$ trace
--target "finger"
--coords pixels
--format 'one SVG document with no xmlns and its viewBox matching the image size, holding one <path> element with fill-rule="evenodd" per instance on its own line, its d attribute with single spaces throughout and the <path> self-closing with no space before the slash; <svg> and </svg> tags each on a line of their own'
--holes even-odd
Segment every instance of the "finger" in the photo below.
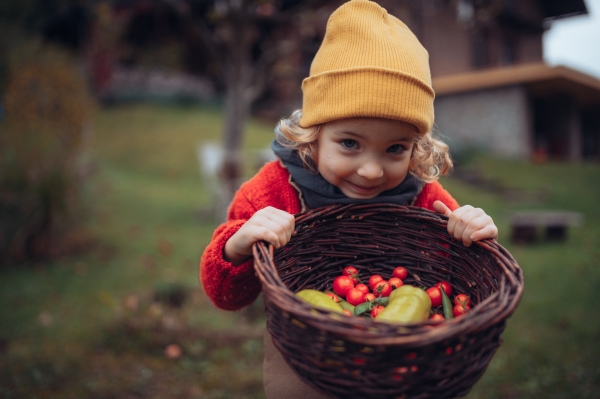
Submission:
<svg viewBox="0 0 600 399">
<path fill-rule="evenodd" d="M 472 230 L 468 229 L 465 229 L 462 233 L 461 237 L 460 238 L 462 241 L 464 246 L 469 247 L 471 246 L 473 242 L 471 238 Z"/>
<path fill-rule="evenodd" d="M 265 217 L 274 220 L 280 221 L 281 224 L 288 225 L 294 225 L 295 221 L 295 216 L 285 211 L 271 207 L 267 207 L 258 212 L 262 212 Z"/>
<path fill-rule="evenodd" d="M 434 210 L 439 213 L 445 216 L 449 216 L 452 212 L 442 201 L 438 200 L 436 200 L 433 204 Z"/>
<path fill-rule="evenodd" d="M 472 207 L 467 205 L 459 208 L 452 212 L 448 220 L 448 224 L 447 228 L 450 235 L 457 239 L 461 239 L 465 226 L 466 225 L 464 221 L 467 217 L 466 215 L 472 210 Z"/>
<path fill-rule="evenodd" d="M 282 240 L 279 234 L 272 229 L 265 226 L 259 226 L 254 230 L 255 232 L 254 241 L 264 240 L 268 242 L 275 248 L 280 248 Z"/>
<path fill-rule="evenodd" d="M 486 235 L 493 235 L 495 227 L 492 218 L 479 209 L 475 209 L 472 211 L 468 212 L 464 219 L 466 224 L 461 238 L 466 246 L 470 246 L 474 240 L 472 235 L 479 231 L 484 231 L 484 234 L 480 235 L 475 234 L 475 237 L 480 239 L 485 238 L 490 238 Z M 487 226 L 493 226 L 488 229 Z"/>
<path fill-rule="evenodd" d="M 492 223 L 487 225 L 483 228 L 476 231 L 471 234 L 470 239 L 473 241 L 478 241 L 486 239 L 496 239 L 498 236 L 498 230 L 496 226 Z"/>
<path fill-rule="evenodd" d="M 284 211 L 277 211 L 279 212 L 274 212 L 267 215 L 268 219 L 264 222 L 266 226 L 270 228 L 278 235 L 280 242 L 281 246 L 285 245 L 290 240 L 294 230 L 295 224 L 295 220 L 294 216 Z"/>
</svg>

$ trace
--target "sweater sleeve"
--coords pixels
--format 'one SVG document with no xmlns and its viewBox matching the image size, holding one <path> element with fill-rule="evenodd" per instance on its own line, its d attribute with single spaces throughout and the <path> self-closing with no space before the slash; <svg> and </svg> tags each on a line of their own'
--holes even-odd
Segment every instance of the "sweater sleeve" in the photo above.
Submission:
<svg viewBox="0 0 600 399">
<path fill-rule="evenodd" d="M 253 260 L 251 259 L 239 265 L 235 265 L 223 259 L 224 246 L 231 236 L 236 233 L 252 215 L 243 215 L 235 211 L 246 202 L 244 197 L 241 195 L 232 202 L 230 214 L 231 218 L 216 229 L 210 242 L 204 251 L 200 263 L 200 279 L 205 293 L 217 307 L 226 310 L 237 310 L 252 303 L 256 298 L 261 290 L 260 283 L 254 272 Z"/>
<path fill-rule="evenodd" d="M 430 210 L 434 211 L 433 204 L 437 199 L 441 201 L 452 211 L 456 210 L 459 206 L 458 202 L 454 199 L 448 191 L 444 189 L 442 185 L 437 181 L 425 184 L 414 205 Z"/>
<path fill-rule="evenodd" d="M 286 211 L 293 214 L 299 211 L 299 200 L 288 182 L 289 174 L 275 162 L 265 165 L 254 178 L 243 184 L 234 197 L 228 212 L 228 220 L 216 229 L 210 242 L 202 254 L 199 267 L 199 277 L 204 290 L 209 299 L 219 308 L 226 310 L 237 310 L 252 303 L 257 297 L 261 290 L 260 282 L 254 271 L 254 263 L 252 258 L 240 265 L 235 265 L 223 259 L 223 251 L 226 243 L 252 216 L 255 212 L 268 206 L 272 206 Z"/>
</svg>

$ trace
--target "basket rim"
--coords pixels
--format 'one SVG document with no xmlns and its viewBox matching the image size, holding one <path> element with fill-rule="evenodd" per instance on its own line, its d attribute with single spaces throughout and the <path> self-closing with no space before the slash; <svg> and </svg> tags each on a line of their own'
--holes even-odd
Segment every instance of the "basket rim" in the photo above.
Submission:
<svg viewBox="0 0 600 399">
<path fill-rule="evenodd" d="M 365 344 L 421 346 L 445 340 L 460 334 L 475 333 L 486 329 L 510 317 L 515 310 L 523 295 L 524 286 L 522 270 L 509 252 L 494 239 L 475 241 L 473 245 L 480 246 L 491 253 L 501 267 L 503 272 L 500 282 L 500 288 L 483 300 L 467 315 L 449 320 L 430 328 L 433 324 L 427 321 L 417 324 L 408 325 L 384 323 L 375 320 L 342 315 L 321 309 L 316 309 L 295 296 L 280 278 L 274 263 L 274 247 L 265 241 L 254 243 L 253 250 L 255 269 L 263 288 L 264 296 L 268 297 L 274 293 L 286 300 L 270 303 L 282 311 L 302 318 L 302 322 L 324 331 L 343 335 L 349 340 Z M 307 211 L 296 215 L 296 226 L 301 222 L 306 223 L 325 214 L 338 214 L 337 218 L 344 217 L 344 211 L 354 209 L 385 208 L 389 211 L 402 212 L 404 216 L 423 218 L 445 226 L 448 218 L 427 209 L 418 207 L 383 203 L 385 204 L 339 205 L 332 205 Z M 477 316 L 485 311 L 490 315 L 488 305 L 496 303 L 498 298 L 503 292 L 507 284 L 517 289 L 515 293 L 508 299 L 503 307 L 496 306 L 495 312 L 483 322 Z M 394 335 L 389 333 L 395 329 Z M 332 324 L 332 317 L 336 322 Z"/>
</svg>

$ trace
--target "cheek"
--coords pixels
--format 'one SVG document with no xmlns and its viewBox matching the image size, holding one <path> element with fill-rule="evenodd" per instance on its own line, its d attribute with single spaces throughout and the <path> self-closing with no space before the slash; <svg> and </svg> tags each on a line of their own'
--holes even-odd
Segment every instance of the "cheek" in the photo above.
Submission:
<svg viewBox="0 0 600 399">
<path fill-rule="evenodd" d="M 392 168 L 390 168 L 390 170 L 389 175 L 392 180 L 397 180 L 402 181 L 406 177 L 409 172 L 409 160 L 405 161 L 400 164 L 396 165 Z"/>
<path fill-rule="evenodd" d="M 341 158 L 330 155 L 323 155 L 318 158 L 317 168 L 320 173 L 324 177 L 328 180 L 344 177 L 351 173 L 351 167 L 349 162 Z"/>
</svg>

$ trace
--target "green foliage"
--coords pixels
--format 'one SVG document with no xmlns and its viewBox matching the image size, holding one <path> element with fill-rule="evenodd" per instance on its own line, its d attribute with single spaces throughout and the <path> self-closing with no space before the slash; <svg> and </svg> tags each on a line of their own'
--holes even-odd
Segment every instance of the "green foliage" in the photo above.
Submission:
<svg viewBox="0 0 600 399">
<path fill-rule="evenodd" d="M 500 241 L 513 255 L 524 271 L 525 289 L 523 298 L 516 312 L 508 321 L 503 344 L 481 380 L 474 388 L 468 398 L 542 397 L 547 398 L 597 398 L 600 378 L 600 346 L 595 342 L 600 332 L 600 319 L 594 316 L 594 307 L 597 302 L 600 272 L 597 266 L 600 260 L 600 213 L 595 203 L 600 194 L 600 188 L 596 183 L 600 167 L 597 163 L 547 163 L 540 166 L 526 161 L 506 160 L 488 157 L 475 157 L 470 168 L 494 183 L 496 190 L 482 190 L 454 179 L 446 179 L 445 185 L 461 202 L 480 206 L 493 216 L 500 229 Z M 506 211 L 524 209 L 558 209 L 580 212 L 583 216 L 583 226 L 569 229 L 567 242 L 549 242 L 542 240 L 527 246 L 512 244 L 509 240 L 510 229 Z"/>
<path fill-rule="evenodd" d="M 53 257 L 72 250 L 77 240 L 66 237 L 73 232 L 74 220 L 80 210 L 78 199 L 83 174 L 82 159 L 87 125 L 93 109 L 93 101 L 88 95 L 85 81 L 74 66 L 73 60 L 57 50 L 42 49 L 35 46 L 27 51 L 23 51 L 13 65 L 4 99 L 6 118 L 0 124 L 0 255 L 0 263 Z"/>
<path fill-rule="evenodd" d="M 93 153 L 97 160 L 97 170 L 85 195 L 94 210 L 87 224 L 99 241 L 94 251 L 53 262 L 38 262 L 31 267 L 0 270 L 0 396 L 10 398 L 31 397 L 264 398 L 261 376 L 264 312 L 261 300 L 239 313 L 216 310 L 200 289 L 197 275 L 199 258 L 213 231 L 215 223 L 198 218 L 198 210 L 208 206 L 210 196 L 204 191 L 198 172 L 195 150 L 198 143 L 217 139 L 222 123 L 217 109 L 133 105 L 102 110 L 96 117 Z M 596 202 L 600 194 L 594 179 L 600 170 L 599 164 L 537 164 L 475 156 L 470 164 L 486 179 L 505 189 L 498 192 L 466 183 L 456 177 L 445 177 L 442 184 L 462 202 L 481 207 L 493 216 L 501 231 L 500 243 L 507 247 L 525 271 L 525 295 L 515 314 L 508 321 L 503 343 L 483 377 L 466 398 L 472 399 L 521 398 L 597 398 L 600 365 L 599 322 L 594 312 L 600 279 L 600 223 Z M 528 246 L 517 246 L 508 241 L 507 209 L 570 209 L 584 214 L 584 226 L 570 229 L 567 242 L 541 242 Z M 251 123 L 245 148 L 263 148 L 271 140 L 273 126 Z M 172 296 L 185 298 L 180 307 L 170 305 Z M 173 343 L 181 349 L 180 357 L 168 357 L 178 353 L 166 349 Z"/>
</svg>

